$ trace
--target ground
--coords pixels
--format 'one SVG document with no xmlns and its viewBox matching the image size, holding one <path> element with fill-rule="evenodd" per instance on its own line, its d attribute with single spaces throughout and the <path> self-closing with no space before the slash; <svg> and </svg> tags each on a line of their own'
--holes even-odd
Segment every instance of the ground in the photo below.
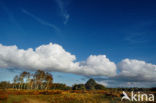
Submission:
<svg viewBox="0 0 156 103">
<path fill-rule="evenodd" d="M 46 90 L 0 90 L 0 103 L 133 103 L 131 102 L 125 101 L 121 102 L 121 97 L 122 91 L 118 91 L 104 90 L 95 90 L 91 91 L 81 90 Z"/>
<path fill-rule="evenodd" d="M 107 93 L 107 91 L 102 91 L 104 90 L 98 91 L 72 91 L 54 90 L 20 90 L 1 90 L 0 97 L 0 103 L 118 103 L 120 100 L 120 95 L 115 95 L 115 93 L 113 94 Z"/>
</svg>

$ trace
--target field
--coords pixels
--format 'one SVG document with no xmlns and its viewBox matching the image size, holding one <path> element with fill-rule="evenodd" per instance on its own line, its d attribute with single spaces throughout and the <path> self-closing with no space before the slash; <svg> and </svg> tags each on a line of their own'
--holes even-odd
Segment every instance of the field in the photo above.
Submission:
<svg viewBox="0 0 156 103">
<path fill-rule="evenodd" d="M 119 103 L 120 99 L 120 94 L 107 92 L 108 91 L 99 90 L 101 91 L 82 91 L 78 90 L 72 91 L 74 90 L 69 91 L 57 90 L 36 90 L 38 91 L 32 90 L 1 90 L 0 93 L 0 103 Z"/>
<path fill-rule="evenodd" d="M 138 100 L 142 96 L 138 96 L 144 93 L 148 93 L 147 94 L 142 100 L 143 101 L 148 101 L 149 97 L 147 96 L 150 94 L 155 95 L 156 93 L 156 88 L 106 88 L 106 87 L 102 85 L 97 83 L 94 79 L 90 78 L 85 84 L 75 84 L 71 86 L 67 86 L 66 84 L 58 83 L 53 83 L 53 78 L 51 74 L 47 72 L 46 73 L 43 71 L 39 70 L 34 73 L 34 74 L 29 75 L 31 74 L 28 72 L 22 72 L 19 76 L 15 76 L 14 81 L 13 83 L 5 81 L 0 82 L 0 103 L 120 103 L 123 96 L 131 97 L 132 93 L 136 94 Z M 121 103 L 132 103 L 130 98 L 126 99 Z M 151 101 L 154 101 L 154 97 L 153 95 L 153 100 Z M 139 95 L 136 93 L 140 93 Z M 31 75 L 31 80 L 30 78 Z"/>
<path fill-rule="evenodd" d="M 95 90 L 89 91 L 85 90 L 13 90 L 10 89 L 6 90 L 0 90 L 0 103 L 132 103 L 134 102 L 124 101 L 121 102 L 121 99 L 122 91 L 117 91 L 106 89 L 108 90 Z M 156 94 L 156 92 L 152 91 L 154 92 L 149 92 L 155 94 Z M 143 102 L 138 102 L 141 103 Z"/>
</svg>

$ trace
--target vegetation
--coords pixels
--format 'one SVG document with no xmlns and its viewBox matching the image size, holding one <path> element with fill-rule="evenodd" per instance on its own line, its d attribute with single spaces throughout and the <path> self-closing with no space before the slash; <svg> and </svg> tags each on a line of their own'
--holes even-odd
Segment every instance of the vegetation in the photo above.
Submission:
<svg viewBox="0 0 156 103">
<path fill-rule="evenodd" d="M 76 84 L 71 87 L 61 83 L 53 83 L 53 77 L 50 73 L 39 70 L 34 73 L 24 72 L 20 74 L 15 76 L 12 83 L 5 81 L 0 82 L 0 103 L 118 103 L 121 101 L 121 97 L 122 91 L 145 91 L 148 93 L 153 92 L 151 93 L 156 94 L 155 90 L 156 90 L 155 88 L 149 88 L 151 89 L 145 88 L 106 88 L 106 87 L 102 85 L 97 83 L 94 79 L 90 79 L 84 84 Z M 126 101 L 125 103 L 130 103 Z"/>
<path fill-rule="evenodd" d="M 86 88 L 84 84 L 76 84 L 74 85 L 73 85 L 72 89 L 75 90 L 86 90 Z"/>
<path fill-rule="evenodd" d="M 66 91 L 62 90 L 8 90 L 4 92 L 3 93 L 4 93 L 8 95 L 7 97 L 4 97 L 0 99 L 0 102 L 3 103 L 118 103 L 120 100 L 121 99 L 117 97 L 113 97 L 106 95 L 108 94 L 103 94 L 104 91 L 85 91 L 87 92 L 80 91 L 76 91 L 70 90 Z M 2 93 L 2 91 L 0 91 L 1 93 Z M 115 101 L 117 102 L 112 102 Z"/>
<path fill-rule="evenodd" d="M 96 85 L 97 85 L 97 84 L 94 79 L 90 79 L 86 82 L 85 86 L 87 90 L 94 90 Z"/>
<path fill-rule="evenodd" d="M 66 84 L 58 83 L 53 83 L 51 87 L 50 88 L 50 89 L 59 90 L 71 90 L 71 87 L 64 85 Z"/>
<path fill-rule="evenodd" d="M 97 83 L 96 82 L 94 79 L 90 79 L 85 83 L 87 84 L 77 84 L 73 85 L 72 89 L 75 90 L 103 90 L 106 88 L 102 85 Z"/>
<path fill-rule="evenodd" d="M 49 89 L 52 84 L 53 78 L 51 74 L 50 73 L 39 70 L 37 71 L 33 74 L 28 73 L 30 72 L 25 72 L 25 71 L 20 74 L 19 76 L 17 75 L 15 76 L 13 82 L 14 80 L 13 84 L 13 88 L 18 89 Z"/>
<path fill-rule="evenodd" d="M 38 70 L 33 74 L 32 72 L 32 74 L 28 72 L 25 71 L 20 74 L 21 75 L 16 75 L 13 80 L 13 83 L 8 82 L 4 81 L 0 82 L 0 89 L 6 89 L 10 88 L 20 90 L 24 89 L 29 90 L 29 89 L 32 90 L 48 90 L 52 89 L 63 90 L 72 90 L 70 89 L 77 90 L 93 90 L 97 89 L 98 90 L 105 89 L 105 87 L 104 86 L 97 83 L 96 83 L 94 79 L 90 79 L 85 83 L 87 84 L 76 84 L 71 87 L 68 86 L 64 84 L 60 83 L 53 83 L 53 77 L 50 73 L 39 70 Z"/>
</svg>

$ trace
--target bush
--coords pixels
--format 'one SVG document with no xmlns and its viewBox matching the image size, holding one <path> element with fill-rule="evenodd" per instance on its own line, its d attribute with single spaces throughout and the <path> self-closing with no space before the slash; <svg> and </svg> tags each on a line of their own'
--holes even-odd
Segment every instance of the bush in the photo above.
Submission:
<svg viewBox="0 0 156 103">
<path fill-rule="evenodd" d="M 85 86 L 87 90 L 94 90 L 96 85 L 97 85 L 97 84 L 94 79 L 90 79 L 86 82 Z"/>
<path fill-rule="evenodd" d="M 70 90 L 71 88 L 71 87 L 64 85 L 66 84 L 57 83 L 53 83 L 50 89 L 54 89 L 58 90 L 56 89 L 61 90 Z"/>
<path fill-rule="evenodd" d="M 86 90 L 85 85 L 83 84 L 75 84 L 72 88 L 72 90 Z"/>
<path fill-rule="evenodd" d="M 104 86 L 100 84 L 96 84 L 95 87 L 96 90 L 104 90 L 106 88 Z"/>
</svg>

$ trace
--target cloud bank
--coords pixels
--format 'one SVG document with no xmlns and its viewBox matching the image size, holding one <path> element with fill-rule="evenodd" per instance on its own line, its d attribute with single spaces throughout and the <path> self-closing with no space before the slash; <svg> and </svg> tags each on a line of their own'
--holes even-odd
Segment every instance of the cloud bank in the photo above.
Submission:
<svg viewBox="0 0 156 103">
<path fill-rule="evenodd" d="M 96 78 L 94 79 L 100 82 L 100 83 L 107 84 L 107 86 L 112 87 L 155 87 L 156 85 L 156 65 L 149 63 L 147 63 L 144 61 L 134 59 L 130 59 L 126 58 L 128 59 L 124 59 L 117 64 L 118 72 L 119 72 L 116 76 L 107 78 Z"/>
<path fill-rule="evenodd" d="M 122 61 L 118 63 L 118 68 L 120 71 L 119 75 L 117 76 L 121 78 L 126 78 L 127 80 L 127 77 L 129 81 L 144 81 L 142 82 L 149 81 L 156 81 L 156 65 L 155 65 L 148 63 L 144 62 L 146 61 L 142 61 L 134 59 L 126 59 L 122 60 Z"/>
<path fill-rule="evenodd" d="M 9 68 L 7 69 L 13 68 L 33 70 L 46 70 L 60 72 L 64 72 L 77 74 L 86 76 L 88 77 L 93 76 L 99 77 L 95 79 L 101 83 L 107 84 L 108 86 L 113 85 L 120 86 L 119 84 L 127 86 L 130 85 L 139 85 L 139 87 L 142 83 L 151 84 L 151 86 L 156 85 L 156 66 L 155 64 L 147 63 L 144 61 L 133 59 L 124 59 L 120 61 L 120 62 L 116 64 L 108 59 L 105 55 L 91 55 L 84 61 L 78 61 L 76 60 L 76 56 L 65 50 L 61 45 L 57 44 L 50 43 L 46 45 L 41 45 L 34 49 L 33 48 L 29 48 L 25 50 L 23 49 L 18 48 L 16 45 L 12 46 L 5 46 L 1 44 L 0 45 L 0 68 Z"/>
<path fill-rule="evenodd" d="M 89 56 L 87 60 L 82 62 L 76 62 L 76 56 L 64 50 L 63 47 L 57 44 L 53 44 L 51 43 L 47 45 L 42 45 L 38 47 L 34 50 L 32 48 L 26 49 L 28 50 L 20 49 L 16 46 L 5 46 L 1 44 L 0 45 L 0 68 L 16 68 L 31 69 L 36 70 L 38 69 L 43 70 L 47 70 L 61 72 L 66 72 L 84 75 L 90 76 L 88 75 L 102 75 L 110 77 L 115 75 L 116 73 L 116 65 L 112 62 L 104 55 L 99 55 L 97 56 L 93 55 Z"/>
</svg>

